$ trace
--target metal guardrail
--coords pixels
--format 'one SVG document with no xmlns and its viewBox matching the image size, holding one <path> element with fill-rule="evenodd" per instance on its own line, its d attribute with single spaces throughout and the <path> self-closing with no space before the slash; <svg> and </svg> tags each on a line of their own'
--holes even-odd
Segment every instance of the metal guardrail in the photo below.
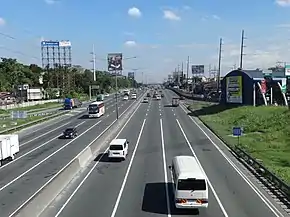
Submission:
<svg viewBox="0 0 290 217">
<path fill-rule="evenodd" d="M 271 190 L 273 190 L 273 186 L 277 190 L 286 198 L 289 203 L 290 199 L 290 186 L 278 177 L 255 159 L 252 157 L 250 155 L 240 148 L 236 146 L 233 147 L 229 146 L 223 138 L 217 134 L 214 133 L 219 139 L 231 149 L 238 158 L 241 158 L 238 160 L 243 160 L 247 166 L 251 168 L 259 177 L 260 181 Z M 183 96 L 187 98 L 193 99 L 193 96 L 188 97 L 184 94 L 177 90 L 176 89 L 168 88 L 180 96 Z M 202 121 L 205 126 L 213 132 L 214 132 L 209 125 Z M 188 108 L 190 111 L 194 113 L 194 111 L 189 108 Z M 267 181 L 261 180 L 262 179 L 260 178 L 263 178 Z M 195 97 L 194 100 L 196 100 L 196 98 Z M 206 100 L 201 100 L 204 101 Z"/>
<path fill-rule="evenodd" d="M 29 113 L 28 112 L 27 117 L 43 116 L 50 114 L 57 113 L 55 112 L 60 112 L 60 110 L 56 109 L 57 110 L 53 110 L 48 112 L 44 111 L 46 110 L 37 112 Z M 12 115 L 6 115 L 8 116 L 4 115 L 6 116 L 0 116 L 0 120 L 12 119 L 11 116 Z"/>
<path fill-rule="evenodd" d="M 0 131 L 0 134 L 3 134 L 8 133 L 12 131 L 16 131 L 16 130 L 24 128 L 38 123 L 46 120 L 52 118 L 59 116 L 66 113 L 68 113 L 71 111 L 50 111 L 52 112 L 47 112 L 46 115 L 50 115 L 45 117 L 28 123 L 19 125 L 8 129 L 6 129 L 2 131 Z M 43 115 L 35 114 L 34 116 L 45 116 Z M 43 114 L 45 113 L 40 113 Z"/>
<path fill-rule="evenodd" d="M 232 149 L 232 150 L 237 156 L 243 160 L 253 169 L 254 169 L 257 174 L 262 177 L 266 179 L 269 183 L 262 182 L 266 185 L 268 185 L 268 187 L 272 187 L 273 186 L 278 189 L 282 193 L 284 197 L 286 197 L 289 202 L 290 198 L 290 186 L 283 181 L 270 171 L 266 168 L 260 163 L 255 159 L 250 156 L 250 155 L 240 148 L 236 146 L 235 145 Z"/>
<path fill-rule="evenodd" d="M 184 91 L 178 89 L 170 88 L 168 87 L 167 89 L 171 90 L 177 94 L 177 95 L 182 96 L 186 98 L 198 101 L 204 101 L 213 102 L 217 102 L 218 104 L 219 100 L 220 99 L 214 98 L 210 98 L 204 97 L 204 95 L 193 94 L 184 92 Z"/>
</svg>

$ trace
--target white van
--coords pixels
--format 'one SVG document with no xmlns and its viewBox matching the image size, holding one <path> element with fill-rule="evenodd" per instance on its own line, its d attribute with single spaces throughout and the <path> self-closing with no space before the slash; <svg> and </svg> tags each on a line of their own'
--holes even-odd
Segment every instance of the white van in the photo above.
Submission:
<svg viewBox="0 0 290 217">
<path fill-rule="evenodd" d="M 111 158 L 120 158 L 124 160 L 125 160 L 127 155 L 128 155 L 128 147 L 129 141 L 128 141 L 125 139 L 113 139 L 110 144 L 108 153 L 108 157 Z"/>
<path fill-rule="evenodd" d="M 136 93 L 132 93 L 131 95 L 131 99 L 137 99 L 137 94 Z"/>
<path fill-rule="evenodd" d="M 195 157 L 191 156 L 177 156 L 173 158 L 171 167 L 169 166 L 172 175 L 172 179 L 174 183 L 174 189 L 175 207 L 178 208 L 192 209 L 203 208 L 208 208 L 208 185 L 207 181 L 206 176 L 203 171 L 200 167 Z"/>
</svg>

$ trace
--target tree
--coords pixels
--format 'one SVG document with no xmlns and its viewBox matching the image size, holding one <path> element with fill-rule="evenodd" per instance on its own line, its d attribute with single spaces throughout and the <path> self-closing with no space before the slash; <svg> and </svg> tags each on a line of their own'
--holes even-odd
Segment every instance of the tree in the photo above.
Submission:
<svg viewBox="0 0 290 217">
<path fill-rule="evenodd" d="M 2 57 L 0 63 L 0 91 L 14 91 L 18 84 L 19 85 L 28 84 L 32 88 L 43 88 L 49 97 L 54 97 L 56 92 L 59 92 L 61 97 L 72 96 L 76 96 L 82 94 L 88 94 L 90 85 L 99 85 L 99 92 L 108 92 L 115 88 L 115 76 L 112 77 L 108 72 L 96 71 L 96 81 L 93 80 L 93 74 L 91 70 L 85 69 L 79 66 L 67 67 L 56 64 L 51 69 L 50 67 L 42 68 L 35 64 L 26 65 L 18 62 L 16 59 Z M 136 81 L 129 80 L 125 77 L 118 77 L 118 88 L 126 88 L 131 87 Z M 39 82 L 41 76 L 43 79 L 43 83 Z"/>
</svg>

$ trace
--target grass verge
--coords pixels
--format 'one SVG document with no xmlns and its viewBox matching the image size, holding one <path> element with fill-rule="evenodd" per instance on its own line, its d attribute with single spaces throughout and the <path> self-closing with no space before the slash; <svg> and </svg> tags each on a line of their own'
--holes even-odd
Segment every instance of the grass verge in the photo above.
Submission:
<svg viewBox="0 0 290 217">
<path fill-rule="evenodd" d="M 287 183 L 290 184 L 290 111 L 285 107 L 274 107 L 270 106 L 254 107 L 250 106 L 236 107 L 228 107 L 212 103 L 204 102 L 195 102 L 188 107 L 205 123 L 230 146 L 237 145 L 237 138 L 232 137 L 232 128 L 235 126 L 239 126 L 244 128 L 244 134 L 240 139 L 239 147 L 243 149 L 253 157 L 260 160 L 263 165 Z"/>
<path fill-rule="evenodd" d="M 10 109 L 0 109 L 0 115 L 10 115 L 10 112 L 13 111 L 22 111 L 35 112 L 43 110 L 61 107 L 62 105 L 61 103 L 53 102 L 49 102 L 49 103 L 34 105 L 33 106 L 21 107 Z"/>
<path fill-rule="evenodd" d="M 11 119 L 1 120 L 0 123 L 0 131 L 3 131 L 7 129 L 12 129 L 8 131 L 10 132 L 9 133 L 15 132 L 20 130 L 31 126 L 39 123 L 43 121 L 46 121 L 63 115 L 67 113 L 65 112 L 57 112 L 59 113 L 42 116 L 35 116 L 24 119 L 13 120 Z M 17 130 L 13 130 L 12 128 L 18 126 Z M 2 126 L 6 125 L 5 126 L 5 127 Z M 37 122 L 38 121 L 40 122 Z"/>
</svg>

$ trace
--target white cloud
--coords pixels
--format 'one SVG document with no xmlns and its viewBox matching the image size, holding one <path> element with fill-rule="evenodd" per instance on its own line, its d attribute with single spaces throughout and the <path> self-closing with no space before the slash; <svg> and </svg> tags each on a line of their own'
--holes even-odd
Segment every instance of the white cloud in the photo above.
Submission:
<svg viewBox="0 0 290 217">
<path fill-rule="evenodd" d="M 44 0 L 46 4 L 50 5 L 54 5 L 55 4 L 60 3 L 60 0 Z"/>
<path fill-rule="evenodd" d="M 4 20 L 5 19 L 0 17 L 0 26 L 4 26 L 6 23 L 6 21 Z"/>
<path fill-rule="evenodd" d="M 220 17 L 216 15 L 212 15 L 213 19 L 218 20 L 222 19 Z"/>
<path fill-rule="evenodd" d="M 132 32 L 124 32 L 124 35 L 130 36 L 134 36 L 136 34 Z"/>
<path fill-rule="evenodd" d="M 182 18 L 177 15 L 172 11 L 168 10 L 164 10 L 163 13 L 163 18 L 166 19 L 176 21 L 182 20 L 180 19 Z"/>
<path fill-rule="evenodd" d="M 290 0 L 276 0 L 276 4 L 278 4 L 280 6 L 285 7 L 290 6 Z"/>
<path fill-rule="evenodd" d="M 126 41 L 125 44 L 126 47 L 133 47 L 137 46 L 137 43 L 134 41 Z"/>
<path fill-rule="evenodd" d="M 142 15 L 141 11 L 137 8 L 135 7 L 133 7 L 128 10 L 128 15 L 133 17 L 138 18 L 142 16 Z"/>
</svg>

